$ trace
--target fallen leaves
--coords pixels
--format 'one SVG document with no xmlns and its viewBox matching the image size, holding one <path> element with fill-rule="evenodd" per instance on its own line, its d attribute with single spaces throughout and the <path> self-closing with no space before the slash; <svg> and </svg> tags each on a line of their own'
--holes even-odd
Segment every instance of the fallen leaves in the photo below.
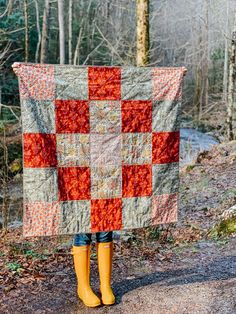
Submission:
<svg viewBox="0 0 236 314">
<path fill-rule="evenodd" d="M 1 238 L 0 245 L 0 249 L 1 253 L 0 258 L 0 288 L 5 294 L 15 289 L 20 285 L 31 285 L 37 282 L 47 280 L 47 272 L 53 272 L 61 266 L 66 267 L 72 264 L 71 256 L 69 253 L 69 246 L 63 249 L 60 247 L 62 239 L 58 239 L 54 238 L 46 239 L 42 242 L 42 239 L 33 239 L 29 242 L 22 237 L 22 228 L 10 230 L 5 236 Z"/>
</svg>

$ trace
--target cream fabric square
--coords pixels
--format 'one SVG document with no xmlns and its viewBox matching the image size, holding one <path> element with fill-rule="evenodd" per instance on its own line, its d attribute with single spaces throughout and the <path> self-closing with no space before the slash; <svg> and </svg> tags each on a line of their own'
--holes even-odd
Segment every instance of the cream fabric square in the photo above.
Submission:
<svg viewBox="0 0 236 314">
<path fill-rule="evenodd" d="M 121 131 L 121 105 L 119 101 L 90 101 L 90 132 L 93 133 L 120 133 Z"/>
<path fill-rule="evenodd" d="M 121 167 L 109 166 L 101 166 L 97 167 L 92 167 L 91 170 L 91 199 L 108 198 L 118 198 L 122 197 L 122 169 Z"/>
<path fill-rule="evenodd" d="M 90 146 L 91 164 L 95 166 L 114 165 L 119 166 L 121 163 L 121 134 L 91 134 L 90 137 Z"/>
</svg>

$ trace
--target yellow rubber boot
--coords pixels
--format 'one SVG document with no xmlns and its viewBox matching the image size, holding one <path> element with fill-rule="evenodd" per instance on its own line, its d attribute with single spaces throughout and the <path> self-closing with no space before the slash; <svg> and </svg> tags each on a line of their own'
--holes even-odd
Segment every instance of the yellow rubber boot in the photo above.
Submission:
<svg viewBox="0 0 236 314">
<path fill-rule="evenodd" d="M 90 283 L 90 245 L 85 245 L 87 246 L 73 246 L 72 251 L 73 258 L 74 262 L 75 271 L 78 283 L 78 287 L 77 292 L 79 297 L 87 307 L 95 307 L 101 305 L 101 301 L 100 300 L 96 295 L 91 288 Z"/>
<path fill-rule="evenodd" d="M 100 288 L 102 299 L 102 303 L 105 305 L 111 305 L 115 303 L 115 297 L 112 290 L 111 285 L 112 262 L 113 250 L 113 242 L 107 242 L 105 243 L 97 243 L 97 248 L 98 266 L 100 281 Z"/>
</svg>

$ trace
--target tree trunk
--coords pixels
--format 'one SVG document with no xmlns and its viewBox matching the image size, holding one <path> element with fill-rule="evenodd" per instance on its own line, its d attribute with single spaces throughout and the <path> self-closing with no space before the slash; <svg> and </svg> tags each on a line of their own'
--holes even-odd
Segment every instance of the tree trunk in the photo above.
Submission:
<svg viewBox="0 0 236 314">
<path fill-rule="evenodd" d="M 145 66 L 149 64 L 149 0 L 136 0 L 136 9 L 137 31 L 137 54 L 136 58 L 137 66 Z"/>
<path fill-rule="evenodd" d="M 7 231 L 8 223 L 9 202 L 9 198 L 8 173 L 8 150 L 6 142 L 6 129 L 4 124 L 3 131 L 3 142 L 2 147 L 3 145 L 3 159 L 4 163 L 3 168 L 3 185 L 2 183 L 3 191 L 3 197 L 2 212 L 3 228 L 5 232 Z"/>
<path fill-rule="evenodd" d="M 195 71 L 195 78 L 194 95 L 193 99 L 194 111 L 194 118 L 199 124 L 201 109 L 200 97 L 201 93 L 201 72 L 199 66 L 200 65 L 197 65 Z"/>
<path fill-rule="evenodd" d="M 64 21 L 64 15 L 63 0 L 58 0 L 58 13 L 59 31 L 59 44 L 60 50 L 59 48 L 60 58 L 60 64 L 65 64 L 65 38 Z"/>
<path fill-rule="evenodd" d="M 10 16 L 12 12 L 14 3 L 14 0 L 9 0 L 8 5 L 8 16 Z"/>
<path fill-rule="evenodd" d="M 46 63 L 48 58 L 48 48 L 49 38 L 50 24 L 51 6 L 50 0 L 45 0 L 44 13 L 43 18 L 42 37 L 41 48 L 40 63 Z"/>
<path fill-rule="evenodd" d="M 69 15 L 68 19 L 69 27 L 68 33 L 69 31 L 68 37 L 69 35 L 68 42 L 68 50 L 69 60 L 69 64 L 72 64 L 72 12 L 73 4 L 73 0 L 69 0 L 69 8 L 68 17 Z"/>
<path fill-rule="evenodd" d="M 28 0 L 24 0 L 24 12 L 25 28 L 25 62 L 28 62 L 29 58 L 29 35 L 28 18 Z"/>
<path fill-rule="evenodd" d="M 233 128 L 233 124 L 234 104 L 234 94 L 235 80 L 236 60 L 236 10 L 235 12 L 235 17 L 233 30 L 232 34 L 231 47 L 229 65 L 229 80 L 228 91 L 227 112 L 227 130 L 228 140 L 232 140 L 234 139 Z"/>
<path fill-rule="evenodd" d="M 227 101 L 227 95 L 228 77 L 228 66 L 229 62 L 228 61 L 229 54 L 228 39 L 226 34 L 225 37 L 225 41 L 224 58 L 224 66 L 223 83 L 223 92 L 222 99 L 225 104 Z M 228 34 L 229 24 L 229 3 L 230 2 L 226 1 L 226 6 L 227 4 L 226 11 L 226 29 L 225 33 Z"/>
<path fill-rule="evenodd" d="M 74 54 L 74 59 L 73 63 L 74 65 L 79 64 L 80 64 L 80 52 L 79 50 L 82 37 L 83 29 L 83 22 L 82 20 L 81 27 L 79 33 L 79 35 L 77 39 L 77 42 Z"/>
<path fill-rule="evenodd" d="M 203 103 L 206 109 L 207 107 L 208 109 L 208 101 L 209 95 L 208 97 L 209 87 L 209 44 L 209 0 L 204 0 L 206 1 L 205 4 L 205 34 L 204 53 L 203 72 L 204 73 L 203 78 L 204 76 L 204 96 Z"/>
<path fill-rule="evenodd" d="M 40 28 L 39 15 L 38 0 L 34 0 L 35 4 L 35 8 L 36 20 L 36 25 L 38 37 L 38 39 L 35 55 L 35 62 L 37 63 L 39 59 L 39 52 L 41 40 L 41 33 Z"/>
<path fill-rule="evenodd" d="M 203 46 L 202 33 L 202 29 L 200 25 L 199 28 L 199 35 L 196 42 L 197 46 L 195 49 L 197 51 L 195 55 L 194 54 L 195 64 L 194 75 L 195 79 L 194 94 L 193 98 L 194 118 L 198 124 L 200 120 L 202 114 L 202 110 L 203 102 L 202 104 L 203 96 L 203 76 L 202 71 L 203 73 L 202 67 L 202 63 L 201 61 L 203 57 Z"/>
</svg>

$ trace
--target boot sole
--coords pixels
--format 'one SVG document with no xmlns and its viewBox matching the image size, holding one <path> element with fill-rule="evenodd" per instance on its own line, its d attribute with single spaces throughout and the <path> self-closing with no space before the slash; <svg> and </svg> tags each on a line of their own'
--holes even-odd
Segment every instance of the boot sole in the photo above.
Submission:
<svg viewBox="0 0 236 314">
<path fill-rule="evenodd" d="M 106 303 L 102 302 L 103 305 L 114 305 L 115 304 L 115 300 L 113 303 Z"/>
<path fill-rule="evenodd" d="M 101 303 L 95 304 L 88 304 L 83 301 L 84 300 L 79 297 L 80 301 L 81 300 L 85 306 L 90 307 L 97 307 L 101 305 Z"/>
<path fill-rule="evenodd" d="M 102 298 L 102 294 L 100 290 L 100 298 L 103 305 L 111 305 L 115 304 L 116 300 L 115 298 L 113 302 L 103 302 Z"/>
<path fill-rule="evenodd" d="M 87 306 L 88 307 L 97 307 L 101 305 L 103 304 L 100 302 L 96 304 L 88 304 L 85 302 L 84 301 L 80 296 L 78 293 L 79 300 L 80 299 L 83 303 L 83 304 Z"/>
</svg>

